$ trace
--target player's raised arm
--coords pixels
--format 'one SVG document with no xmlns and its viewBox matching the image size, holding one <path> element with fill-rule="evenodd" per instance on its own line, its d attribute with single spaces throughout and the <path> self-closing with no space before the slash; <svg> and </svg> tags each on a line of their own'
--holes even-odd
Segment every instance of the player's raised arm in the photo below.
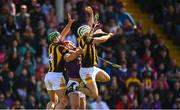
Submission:
<svg viewBox="0 0 180 110">
<path fill-rule="evenodd" d="M 72 24 L 75 20 L 76 19 L 72 19 L 70 14 L 68 12 L 68 23 L 62 31 L 61 33 L 62 39 L 61 40 L 63 41 L 69 32 Z"/>
<path fill-rule="evenodd" d="M 88 22 L 88 26 L 92 29 L 94 22 L 94 14 L 92 8 L 89 6 L 88 5 L 85 9 L 86 13 L 87 11 L 89 15 L 90 16 Z"/>
<path fill-rule="evenodd" d="M 96 44 L 105 42 L 114 35 L 111 33 L 109 33 L 109 34 L 101 36 L 102 37 L 94 37 L 93 39 L 93 43 Z"/>
</svg>

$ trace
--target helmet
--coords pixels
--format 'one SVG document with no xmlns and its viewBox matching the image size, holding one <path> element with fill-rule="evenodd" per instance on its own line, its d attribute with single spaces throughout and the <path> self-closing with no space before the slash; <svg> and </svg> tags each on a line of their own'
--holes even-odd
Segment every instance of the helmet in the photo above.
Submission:
<svg viewBox="0 0 180 110">
<path fill-rule="evenodd" d="M 60 33 L 58 31 L 54 31 L 54 32 L 49 33 L 48 37 L 48 41 L 51 43 L 54 39 L 60 36 Z"/>
<path fill-rule="evenodd" d="M 85 36 L 85 34 L 90 32 L 90 27 L 87 25 L 83 25 L 78 28 L 78 32 L 77 32 L 79 36 Z"/>
</svg>

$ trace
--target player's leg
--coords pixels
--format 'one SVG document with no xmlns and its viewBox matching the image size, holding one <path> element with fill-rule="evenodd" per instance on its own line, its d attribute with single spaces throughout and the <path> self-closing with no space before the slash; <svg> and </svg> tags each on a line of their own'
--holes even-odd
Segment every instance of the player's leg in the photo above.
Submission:
<svg viewBox="0 0 180 110">
<path fill-rule="evenodd" d="M 92 82 L 87 84 L 86 83 L 86 87 L 80 87 L 79 90 L 80 91 L 87 95 L 87 96 L 91 97 L 95 99 L 98 95 L 98 89 L 95 81 Z"/>
<path fill-rule="evenodd" d="M 48 103 L 46 108 L 49 109 L 54 109 L 56 104 L 58 103 L 58 97 L 54 91 L 53 90 L 49 90 L 48 93 L 48 94 L 50 98 L 50 102 Z"/>
<path fill-rule="evenodd" d="M 91 98 L 96 98 L 98 95 L 98 90 L 97 85 L 95 81 L 96 80 L 90 79 L 89 78 L 88 82 L 85 82 L 86 86 L 87 87 L 79 87 L 79 91 L 80 91 L 88 96 L 93 97 Z"/>
<path fill-rule="evenodd" d="M 98 71 L 96 75 L 96 81 L 101 82 L 106 82 L 110 80 L 110 77 L 105 71 L 101 69 L 96 67 L 95 71 Z"/>
<path fill-rule="evenodd" d="M 80 107 L 80 95 L 78 91 L 72 91 L 68 94 L 69 98 L 69 102 L 70 102 L 71 109 L 79 109 Z M 69 78 L 68 84 L 67 85 L 69 89 L 69 86 L 73 85 L 71 84 L 76 84 L 76 86 L 79 86 L 80 79 L 78 78 Z"/>
<path fill-rule="evenodd" d="M 66 95 L 65 97 L 65 91 L 67 90 L 63 89 L 65 90 L 60 89 L 62 90 L 57 90 L 55 91 L 58 96 L 59 102 L 56 104 L 55 109 L 63 109 L 67 106 L 68 102 L 68 99 Z"/>
<path fill-rule="evenodd" d="M 52 84 L 51 79 L 51 74 L 47 73 L 44 79 L 45 85 L 48 92 L 49 98 L 50 96 L 50 101 L 48 103 L 46 107 L 46 109 L 54 109 L 54 108 L 58 101 L 58 97 L 57 96 L 53 90 L 52 86 L 51 82 Z"/>
<path fill-rule="evenodd" d="M 85 94 L 81 93 L 80 94 L 80 109 L 86 109 L 86 98 Z"/>
<path fill-rule="evenodd" d="M 70 93 L 69 96 L 69 100 L 71 108 L 72 109 L 79 109 L 80 107 L 80 94 L 77 92 L 72 92 L 74 93 Z"/>
<path fill-rule="evenodd" d="M 80 76 L 84 83 L 85 83 L 86 87 L 81 87 L 80 85 L 79 90 L 80 91 L 86 95 L 92 97 L 92 98 L 96 98 L 98 95 L 98 90 L 97 85 L 95 79 L 96 73 L 98 72 L 95 72 L 95 67 L 90 67 L 92 68 L 81 68 L 80 71 Z"/>
<path fill-rule="evenodd" d="M 63 109 L 67 106 L 68 102 L 68 99 L 66 95 L 65 97 L 66 85 L 65 80 L 63 75 L 61 74 L 56 74 L 54 78 L 51 79 L 51 82 L 53 82 L 52 85 L 53 89 L 58 96 L 59 101 L 58 102 L 56 105 L 55 109 Z"/>
</svg>

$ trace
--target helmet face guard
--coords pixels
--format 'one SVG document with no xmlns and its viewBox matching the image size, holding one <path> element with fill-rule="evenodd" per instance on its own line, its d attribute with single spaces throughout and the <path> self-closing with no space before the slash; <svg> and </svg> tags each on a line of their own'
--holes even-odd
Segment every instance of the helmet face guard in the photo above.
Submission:
<svg viewBox="0 0 180 110">
<path fill-rule="evenodd" d="M 78 35 L 81 36 L 85 36 L 87 34 L 85 33 L 90 33 L 91 30 L 89 26 L 87 25 L 83 25 L 79 27 L 78 30 Z"/>
<path fill-rule="evenodd" d="M 52 43 L 54 40 L 55 39 L 58 37 L 60 37 L 60 33 L 57 31 L 53 31 L 55 32 L 51 32 L 48 36 L 48 39 L 49 43 Z"/>
</svg>

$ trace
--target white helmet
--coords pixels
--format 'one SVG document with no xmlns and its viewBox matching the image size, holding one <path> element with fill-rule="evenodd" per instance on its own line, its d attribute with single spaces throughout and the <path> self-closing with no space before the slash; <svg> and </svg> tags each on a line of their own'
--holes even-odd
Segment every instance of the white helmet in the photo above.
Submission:
<svg viewBox="0 0 180 110">
<path fill-rule="evenodd" d="M 78 31 L 78 35 L 81 36 L 85 36 L 86 33 L 90 33 L 90 29 L 91 30 L 89 26 L 87 25 L 83 25 L 79 27 L 77 33 Z"/>
</svg>

